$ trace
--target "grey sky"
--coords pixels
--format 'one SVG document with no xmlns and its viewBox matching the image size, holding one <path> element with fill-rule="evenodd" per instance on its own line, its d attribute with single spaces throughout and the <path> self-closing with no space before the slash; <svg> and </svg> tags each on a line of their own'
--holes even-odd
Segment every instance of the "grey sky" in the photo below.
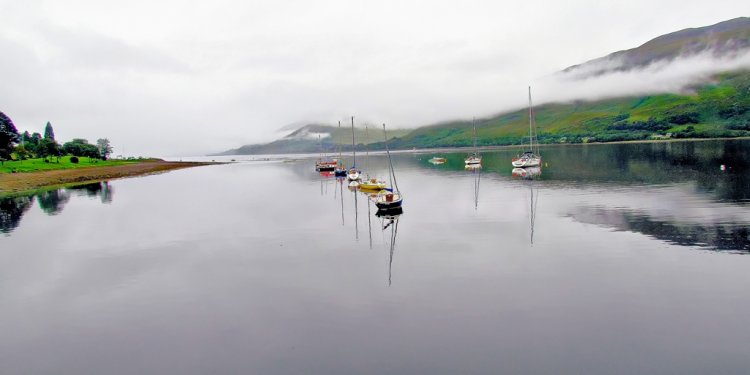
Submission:
<svg viewBox="0 0 750 375">
<path fill-rule="evenodd" d="M 612 84 L 591 84 L 569 88 L 544 78 L 559 70 L 621 49 L 632 48 L 660 34 L 750 15 L 750 2 L 738 1 L 687 2 L 683 1 L 533 1 L 517 2 L 467 1 L 143 1 L 0 1 L 0 51 L 0 110 L 10 116 L 20 130 L 41 131 L 47 120 L 52 122 L 59 139 L 109 137 L 117 152 L 132 155 L 184 155 L 205 153 L 273 139 L 281 127 L 296 121 L 332 122 L 353 114 L 363 121 L 385 122 L 394 127 L 411 127 L 450 119 L 483 116 L 525 105 L 526 85 L 533 84 L 536 102 L 606 94 Z M 614 93 L 638 91 L 635 77 L 618 77 L 617 81 L 631 85 Z M 661 88 L 652 75 L 644 81 L 648 90 Z"/>
</svg>

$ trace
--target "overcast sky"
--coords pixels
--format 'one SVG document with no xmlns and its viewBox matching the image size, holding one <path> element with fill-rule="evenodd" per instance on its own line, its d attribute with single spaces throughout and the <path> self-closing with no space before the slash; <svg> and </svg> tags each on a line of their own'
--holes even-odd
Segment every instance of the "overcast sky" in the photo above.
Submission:
<svg viewBox="0 0 750 375">
<path fill-rule="evenodd" d="M 750 14 L 750 2 L 718 0 L 707 2 L 635 0 L 621 1 L 403 1 L 238 1 L 130 0 L 0 1 L 0 110 L 12 118 L 19 130 L 42 131 L 45 123 L 51 120 L 59 140 L 108 137 L 119 154 L 159 156 L 196 155 L 274 139 L 279 129 L 293 122 L 335 122 L 352 114 L 362 120 L 397 127 L 412 127 L 452 119 L 484 116 L 526 105 L 526 85 L 534 85 L 535 102 L 566 98 L 563 86 L 543 83 L 555 71 L 619 50 L 635 47 L 654 37 L 684 28 L 703 26 Z M 593 92 L 585 87 L 570 92 Z"/>
</svg>

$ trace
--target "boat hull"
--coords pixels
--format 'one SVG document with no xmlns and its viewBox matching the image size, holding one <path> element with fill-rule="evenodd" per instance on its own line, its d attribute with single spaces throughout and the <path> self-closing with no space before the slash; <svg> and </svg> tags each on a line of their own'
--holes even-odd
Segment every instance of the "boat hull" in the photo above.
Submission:
<svg viewBox="0 0 750 375">
<path fill-rule="evenodd" d="M 512 166 L 516 168 L 537 167 L 541 165 L 541 158 L 533 157 L 531 158 L 517 158 L 512 160 Z"/>
<path fill-rule="evenodd" d="M 377 196 L 375 200 L 376 207 L 379 209 L 393 209 L 399 207 L 401 207 L 403 199 L 399 193 L 395 192 L 395 193 L 387 190 L 383 190 Z"/>
<path fill-rule="evenodd" d="M 360 172 L 357 170 L 352 169 L 347 172 L 347 177 L 349 181 L 359 181 L 361 177 Z"/>
<path fill-rule="evenodd" d="M 387 185 L 384 181 L 379 180 L 375 179 L 367 179 L 360 181 L 360 189 L 365 190 L 378 191 L 386 189 Z"/>
</svg>

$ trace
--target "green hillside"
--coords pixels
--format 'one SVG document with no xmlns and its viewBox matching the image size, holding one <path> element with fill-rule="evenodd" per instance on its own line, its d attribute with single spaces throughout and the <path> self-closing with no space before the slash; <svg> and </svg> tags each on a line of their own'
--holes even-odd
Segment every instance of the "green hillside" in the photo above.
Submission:
<svg viewBox="0 0 750 375">
<path fill-rule="evenodd" d="M 711 83 L 692 88 L 694 93 L 689 95 L 667 94 L 567 103 L 546 104 L 535 108 L 535 115 L 540 143 L 577 143 L 668 138 L 697 138 L 750 136 L 750 70 L 717 75 Z M 472 146 L 472 129 L 470 121 L 457 121 L 419 128 L 404 136 L 389 142 L 389 146 L 401 149 L 468 146 Z M 518 144 L 528 142 L 528 109 L 522 109 L 485 119 L 477 119 L 478 144 L 482 146 Z M 382 147 L 382 143 L 371 147 Z"/>
</svg>

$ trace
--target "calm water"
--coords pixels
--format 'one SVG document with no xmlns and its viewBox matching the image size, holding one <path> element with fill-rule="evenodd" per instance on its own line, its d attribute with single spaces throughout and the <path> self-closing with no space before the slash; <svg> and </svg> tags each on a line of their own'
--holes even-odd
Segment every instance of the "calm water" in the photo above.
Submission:
<svg viewBox="0 0 750 375">
<path fill-rule="evenodd" d="M 312 160 L 256 161 L 189 169 L 0 201 L 0 374 L 196 374 L 219 373 L 256 374 L 636 374 L 744 374 L 748 372 L 750 256 L 750 141 L 711 142 L 659 144 L 570 146 L 543 149 L 546 166 L 534 182 L 511 177 L 510 152 L 485 152 L 482 172 L 463 170 L 463 154 L 398 154 L 394 160 L 399 186 L 405 197 L 403 216 L 380 218 L 365 196 L 312 171 Z M 366 169 L 385 177 L 385 158 L 371 155 Z M 449 157 L 444 166 L 427 163 L 435 155 Z"/>
</svg>

